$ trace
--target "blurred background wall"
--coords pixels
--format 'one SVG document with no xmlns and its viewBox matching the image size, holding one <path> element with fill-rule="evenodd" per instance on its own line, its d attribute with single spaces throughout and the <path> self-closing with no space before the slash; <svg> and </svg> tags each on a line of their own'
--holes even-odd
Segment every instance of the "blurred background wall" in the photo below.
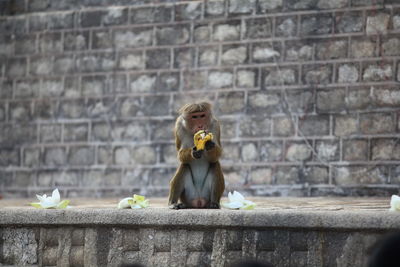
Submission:
<svg viewBox="0 0 400 267">
<path fill-rule="evenodd" d="M 389 195 L 398 192 L 400 180 L 399 108 L 400 102 L 400 3 L 396 0 L 214 0 L 185 1 L 68 0 L 0 0 L 0 193 L 3 198 L 32 196 L 36 193 L 45 193 L 56 187 L 67 197 L 114 197 L 140 193 L 149 196 L 167 196 L 169 181 L 178 165 L 172 131 L 178 108 L 186 102 L 207 99 L 214 104 L 215 114 L 222 123 L 224 154 L 222 161 L 226 178 L 227 189 L 237 189 L 250 195 L 265 196 Z"/>
</svg>

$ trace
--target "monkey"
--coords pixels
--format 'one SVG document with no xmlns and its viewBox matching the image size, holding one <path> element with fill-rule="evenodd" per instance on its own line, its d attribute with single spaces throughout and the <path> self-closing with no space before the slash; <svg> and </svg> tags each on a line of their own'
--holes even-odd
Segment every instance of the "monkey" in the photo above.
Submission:
<svg viewBox="0 0 400 267">
<path fill-rule="evenodd" d="M 222 151 L 220 138 L 220 126 L 219 121 L 212 115 L 212 105 L 207 102 L 198 102 L 184 105 L 179 111 L 179 115 L 176 120 L 174 132 L 177 152 L 180 164 L 170 182 L 169 205 L 171 209 L 199 208 L 220 209 L 220 200 L 225 188 L 224 176 L 219 161 Z"/>
</svg>

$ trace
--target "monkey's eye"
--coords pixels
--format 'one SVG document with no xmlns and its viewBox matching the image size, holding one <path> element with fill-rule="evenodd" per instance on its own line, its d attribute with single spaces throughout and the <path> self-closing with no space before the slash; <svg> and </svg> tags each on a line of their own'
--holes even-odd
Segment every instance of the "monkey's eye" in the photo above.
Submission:
<svg viewBox="0 0 400 267">
<path fill-rule="evenodd" d="M 197 119 L 197 116 L 192 116 L 193 119 Z"/>
</svg>

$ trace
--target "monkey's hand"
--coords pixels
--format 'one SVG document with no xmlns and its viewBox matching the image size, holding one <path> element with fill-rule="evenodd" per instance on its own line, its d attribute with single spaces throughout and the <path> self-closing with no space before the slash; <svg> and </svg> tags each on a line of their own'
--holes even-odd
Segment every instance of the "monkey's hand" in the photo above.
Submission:
<svg viewBox="0 0 400 267">
<path fill-rule="evenodd" d="M 193 158 L 197 159 L 201 158 L 202 154 L 203 154 L 203 150 L 199 150 L 194 146 L 192 150 L 192 154 Z"/>
<path fill-rule="evenodd" d="M 181 209 L 185 209 L 186 207 L 186 205 L 182 203 L 174 203 L 176 204 L 172 204 L 168 207 L 171 209 L 175 209 L 176 210 Z"/>
<path fill-rule="evenodd" d="M 215 147 L 215 143 L 214 142 L 210 140 L 211 141 L 206 142 L 205 145 L 205 149 L 208 151 L 214 148 Z"/>
</svg>

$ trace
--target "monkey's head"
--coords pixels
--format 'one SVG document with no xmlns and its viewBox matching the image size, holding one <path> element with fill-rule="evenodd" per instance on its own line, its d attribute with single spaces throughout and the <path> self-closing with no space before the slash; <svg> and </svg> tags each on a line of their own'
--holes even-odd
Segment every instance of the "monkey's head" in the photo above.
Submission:
<svg viewBox="0 0 400 267">
<path fill-rule="evenodd" d="M 201 130 L 208 131 L 209 129 L 212 114 L 211 111 L 211 104 L 207 102 L 201 102 L 197 103 L 192 103 L 184 105 L 179 111 L 179 112 L 183 119 L 183 123 L 186 129 L 193 134 Z"/>
</svg>

